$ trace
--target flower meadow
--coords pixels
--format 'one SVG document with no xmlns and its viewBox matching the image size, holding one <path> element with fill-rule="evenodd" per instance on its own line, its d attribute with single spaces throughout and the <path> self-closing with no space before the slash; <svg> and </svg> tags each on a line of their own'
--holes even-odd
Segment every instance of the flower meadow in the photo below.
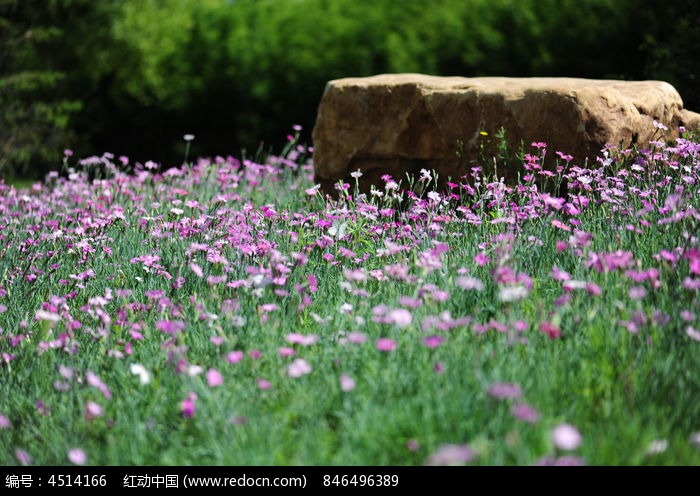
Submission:
<svg viewBox="0 0 700 496">
<path fill-rule="evenodd" d="M 201 158 L 170 169 L 109 154 L 77 160 L 66 150 L 63 170 L 24 190 L 0 183 L 0 463 L 7 465 L 678 465 L 700 464 L 700 229 L 700 144 L 689 135 L 666 144 L 660 123 L 658 140 L 634 150 L 605 147 L 596 161 L 579 165 L 567 154 L 536 142 L 507 165 L 520 170 L 520 181 L 509 185 L 491 174 L 493 161 L 474 165 L 467 176 L 447 182 L 444 191 L 429 188 L 438 179 L 427 169 L 407 188 L 408 181 L 386 175 L 383 186 L 363 195 L 354 184 L 339 184 L 336 198 L 324 197 L 313 182 L 312 150 L 291 137 L 283 152 L 261 159 Z M 546 158 L 557 163 L 551 170 L 542 166 Z"/>
</svg>

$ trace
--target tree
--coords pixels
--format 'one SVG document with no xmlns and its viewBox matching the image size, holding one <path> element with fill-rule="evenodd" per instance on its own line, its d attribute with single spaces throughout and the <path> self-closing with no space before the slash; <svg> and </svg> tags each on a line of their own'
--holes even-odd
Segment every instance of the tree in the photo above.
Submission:
<svg viewBox="0 0 700 496">
<path fill-rule="evenodd" d="M 0 0 L 0 176 L 38 178 L 60 163 L 63 148 L 75 143 L 79 138 L 74 129 L 74 120 L 84 106 L 83 94 L 90 84 L 89 72 L 100 73 L 96 55 L 100 39 L 106 39 L 106 34 L 95 27 L 109 25 L 106 21 L 112 1 L 95 2 L 91 0 Z"/>
</svg>

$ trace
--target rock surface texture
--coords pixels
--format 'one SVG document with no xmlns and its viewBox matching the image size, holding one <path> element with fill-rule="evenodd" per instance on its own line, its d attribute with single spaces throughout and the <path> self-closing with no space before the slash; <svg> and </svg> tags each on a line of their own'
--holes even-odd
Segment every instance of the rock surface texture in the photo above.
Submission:
<svg viewBox="0 0 700 496">
<path fill-rule="evenodd" d="M 700 114 L 685 110 L 680 96 L 670 84 L 660 81 L 630 81 L 577 79 L 573 78 L 437 77 L 418 74 L 389 74 L 362 78 L 349 78 L 330 81 L 323 92 L 313 133 L 315 179 L 326 193 L 335 194 L 334 186 L 340 179 L 354 185 L 350 173 L 359 169 L 363 172 L 361 187 L 366 192 L 372 184 L 382 186 L 381 176 L 388 173 L 397 180 L 405 180 L 407 174 L 419 174 L 421 169 L 435 170 L 441 180 L 457 181 L 475 165 L 486 166 L 480 156 L 493 157 L 497 131 L 504 127 L 511 150 L 519 150 L 523 143 L 526 154 L 534 150 L 530 146 L 533 141 L 548 143 L 545 167 L 553 167 L 556 150 L 573 156 L 572 165 L 596 164 L 595 158 L 606 144 L 646 147 L 651 139 L 671 140 L 678 136 L 678 126 L 700 130 Z M 499 171 L 498 175 L 512 182 L 520 171 Z M 663 132 L 654 126 L 654 121 L 664 124 L 669 129 Z"/>
</svg>

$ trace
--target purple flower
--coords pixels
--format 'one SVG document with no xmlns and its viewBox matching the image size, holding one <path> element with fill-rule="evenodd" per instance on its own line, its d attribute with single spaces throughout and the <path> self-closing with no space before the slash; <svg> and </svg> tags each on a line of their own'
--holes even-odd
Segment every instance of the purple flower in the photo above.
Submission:
<svg viewBox="0 0 700 496">
<path fill-rule="evenodd" d="M 184 418 L 191 418 L 195 416 L 196 412 L 196 404 L 197 396 L 195 392 L 190 392 L 185 400 L 181 401 L 181 413 Z"/>
<path fill-rule="evenodd" d="M 512 383 L 495 382 L 491 384 L 488 388 L 488 394 L 493 397 L 497 399 L 514 399 L 518 398 L 522 395 L 522 391 L 519 385 Z"/>
<path fill-rule="evenodd" d="M 480 266 L 483 266 L 489 263 L 490 259 L 488 256 L 486 256 L 483 252 L 479 252 L 474 258 L 474 263 L 475 263 Z"/>
<path fill-rule="evenodd" d="M 558 458 L 554 457 L 548 457 L 540 458 L 537 462 L 537 466 L 583 466 L 586 464 L 582 458 L 576 456 L 566 455 Z"/>
<path fill-rule="evenodd" d="M 552 269 L 552 278 L 557 281 L 566 281 L 571 279 L 571 275 L 567 272 L 558 268 L 558 267 L 554 266 Z"/>
<path fill-rule="evenodd" d="M 160 320 L 156 324 L 156 329 L 168 334 L 175 334 L 181 331 L 185 328 L 185 323 L 181 321 Z"/>
<path fill-rule="evenodd" d="M 407 296 L 403 296 L 399 298 L 399 303 L 404 306 L 414 309 L 418 308 L 423 305 L 422 304 L 422 300 L 415 298 Z"/>
<path fill-rule="evenodd" d="M 12 424 L 9 419 L 8 417 L 3 414 L 0 414 L 0 429 L 8 429 L 12 428 Z"/>
<path fill-rule="evenodd" d="M 440 336 L 429 336 L 423 339 L 423 344 L 428 347 L 431 348 L 436 348 L 442 344 L 445 340 L 445 338 Z"/>
<path fill-rule="evenodd" d="M 103 408 L 98 404 L 91 401 L 87 401 L 85 408 L 84 415 L 87 420 L 92 420 L 103 415 Z"/>
<path fill-rule="evenodd" d="M 689 259 L 689 265 L 691 274 L 700 274 L 700 249 L 692 248 L 685 252 L 683 258 Z"/>
<path fill-rule="evenodd" d="M 112 395 L 110 391 L 107 386 L 103 383 L 99 377 L 89 370 L 88 370 L 86 374 L 86 379 L 89 385 L 99 390 L 107 399 L 111 399 Z"/>
<path fill-rule="evenodd" d="M 16 458 L 20 464 L 24 466 L 30 465 L 34 462 L 33 461 L 32 457 L 30 456 L 28 452 L 22 449 L 16 449 L 14 452 Z"/>
<path fill-rule="evenodd" d="M 528 405 L 523 403 L 519 403 L 511 407 L 511 412 L 513 416 L 517 419 L 527 423 L 535 424 L 539 421 L 540 415 L 538 411 L 534 408 Z"/>
<path fill-rule="evenodd" d="M 646 289 L 644 287 L 640 286 L 635 286 L 631 288 L 630 287 L 629 294 L 628 292 L 630 298 L 634 300 L 640 300 L 646 297 L 647 293 Z"/>
</svg>

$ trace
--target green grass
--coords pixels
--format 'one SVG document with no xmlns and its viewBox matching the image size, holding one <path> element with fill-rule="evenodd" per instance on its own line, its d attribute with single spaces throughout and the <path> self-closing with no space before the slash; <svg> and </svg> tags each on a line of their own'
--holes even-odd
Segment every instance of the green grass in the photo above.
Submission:
<svg viewBox="0 0 700 496">
<path fill-rule="evenodd" d="M 570 194 L 585 194 L 591 203 L 576 214 L 543 206 L 541 194 L 507 189 L 498 205 L 486 192 L 405 202 L 390 191 L 381 199 L 342 197 L 334 202 L 312 194 L 309 164 L 244 166 L 234 161 L 202 161 L 173 175 L 145 171 L 139 179 L 112 170 L 107 179 L 90 182 L 79 172 L 70 180 L 51 178 L 24 198 L 13 188 L 5 187 L 1 204 L 0 311 L 0 413 L 10 425 L 0 429 L 0 464 L 18 464 L 17 450 L 25 450 L 37 465 L 68 465 L 67 451 L 80 447 L 91 465 L 422 465 L 445 444 L 469 445 L 474 452 L 473 465 L 530 465 L 568 453 L 556 447 L 551 432 L 559 424 L 575 425 L 583 440 L 570 454 L 590 465 L 697 465 L 700 451 L 690 438 L 700 432 L 700 345 L 686 329 L 700 329 L 697 291 L 683 283 L 698 278 L 691 263 L 698 244 L 698 160 L 667 153 L 659 166 L 680 158 L 692 183 L 670 166 L 626 180 L 616 203 L 606 199 L 607 180 L 602 178 L 590 192 L 576 190 L 574 172 L 568 177 Z M 552 276 L 553 267 L 569 272 L 571 279 L 600 286 L 600 296 L 579 288 L 568 292 Z M 629 265 L 597 271 L 592 256 L 630 251 Z M 521 397 L 502 400 L 488 393 L 494 382 L 519 385 Z M 539 415 L 534 424 L 515 418 L 511 409 L 520 402 L 535 408 Z M 644 271 L 658 269 L 657 283 L 633 281 L 627 270 Z M 298 377 L 290 377 L 290 364 L 301 357 L 313 370 Z M 533 213 L 508 224 L 490 221 L 513 214 L 525 204 Z M 502 296 L 504 287 L 532 286 L 513 302 Z M 129 367 L 141 363 L 150 373 L 150 384 L 141 384 Z M 318 337 L 312 345 L 289 343 L 291 333 Z M 171 334 L 160 329 L 164 320 L 182 322 L 184 328 Z M 395 340 L 394 351 L 381 351 L 374 345 L 379 337 Z M 186 416 L 181 402 L 196 393 L 195 414 Z M 221 385 L 209 386 L 206 373 L 214 368 L 224 377 Z M 480 280 L 484 290 L 463 289 L 464 275 Z M 574 242 L 574 228 L 592 235 L 588 246 Z M 90 419 L 85 413 L 89 401 L 103 407 L 102 415 Z M 398 308 L 410 309 L 410 324 L 390 316 Z M 664 210 L 679 185 L 682 205 Z M 482 218 L 481 225 L 468 222 L 461 205 Z M 649 448 L 655 440 L 666 440 L 666 449 L 654 455 Z M 562 333 L 553 339 L 539 329 L 549 323 Z M 652 198 L 655 208 L 640 214 L 641 198 Z M 354 379 L 355 389 L 342 390 L 340 375 Z M 228 363 L 227 355 L 235 350 L 245 353 L 239 363 Z M 351 332 L 364 334 L 365 343 L 346 342 Z M 663 249 L 676 254 L 674 263 L 658 258 Z M 436 348 L 424 345 L 430 335 L 443 338 Z M 645 297 L 630 297 L 632 287 L 645 287 Z M 474 261 L 480 252 L 492 260 L 483 266 Z M 295 349 L 295 356 L 280 356 L 280 347 Z M 363 270 L 364 280 L 355 280 L 349 270 Z M 404 265 L 406 275 L 393 276 L 396 265 Z M 679 211 L 684 213 L 672 222 L 661 221 Z M 42 310 L 56 315 L 57 322 L 36 312 Z M 227 283 L 206 280 L 210 276 L 224 276 Z M 261 389 L 259 379 L 270 381 L 271 389 Z M 135 260 L 148 255 L 161 257 L 147 262 Z M 551 225 L 556 218 L 572 231 Z M 617 156 L 623 169 L 632 162 Z"/>
</svg>

